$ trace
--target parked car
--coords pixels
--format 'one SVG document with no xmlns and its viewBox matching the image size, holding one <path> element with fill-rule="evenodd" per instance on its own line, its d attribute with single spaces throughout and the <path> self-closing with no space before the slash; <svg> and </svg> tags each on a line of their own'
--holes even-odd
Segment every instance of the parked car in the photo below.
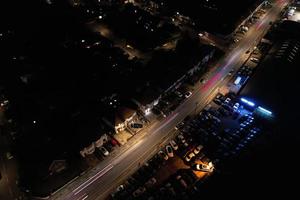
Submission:
<svg viewBox="0 0 300 200">
<path fill-rule="evenodd" d="M 257 58 L 252 57 L 249 59 L 253 62 L 258 63 L 259 61 L 259 59 Z"/>
<path fill-rule="evenodd" d="M 132 197 L 137 197 L 144 193 L 146 190 L 146 188 L 141 186 L 142 187 L 140 187 L 136 190 L 134 191 L 132 195 L 134 196 Z"/>
<path fill-rule="evenodd" d="M 169 145 L 167 145 L 166 148 L 166 150 L 168 157 L 174 157 L 174 155 L 172 147 Z"/>
<path fill-rule="evenodd" d="M 195 157 L 195 154 L 192 152 L 188 153 L 187 154 L 185 157 L 185 161 L 190 162 L 193 157 Z"/>
<path fill-rule="evenodd" d="M 109 154 L 108 150 L 104 147 L 103 146 L 99 148 L 99 149 L 104 156 L 108 156 Z"/>
<path fill-rule="evenodd" d="M 238 110 L 238 109 L 240 105 L 239 103 L 235 103 L 233 107 L 234 111 Z"/>
<path fill-rule="evenodd" d="M 6 153 L 6 158 L 9 160 L 13 158 L 14 158 L 12 154 L 9 152 Z"/>
<path fill-rule="evenodd" d="M 164 160 L 168 160 L 168 156 L 164 151 L 160 150 L 158 153 L 158 155 L 162 157 Z"/>
<path fill-rule="evenodd" d="M 194 150 L 195 151 L 193 151 L 196 156 L 203 148 L 203 146 L 202 145 L 198 145 Z"/>
<path fill-rule="evenodd" d="M 240 40 L 236 38 L 232 41 L 234 41 L 234 43 L 238 43 L 239 41 Z"/>
<path fill-rule="evenodd" d="M 177 137 L 180 142 L 186 147 L 188 147 L 188 144 L 185 138 L 182 134 L 179 134 Z"/>
<path fill-rule="evenodd" d="M 176 178 L 180 183 L 183 188 L 186 189 L 188 186 L 186 182 L 182 177 L 181 175 L 178 175 Z"/>
<path fill-rule="evenodd" d="M 206 82 L 206 80 L 207 79 L 204 78 L 200 79 L 200 82 L 203 84 L 207 83 Z"/>
<path fill-rule="evenodd" d="M 189 98 L 192 94 L 192 92 L 191 91 L 187 91 L 185 94 L 185 98 Z"/>
<path fill-rule="evenodd" d="M 199 171 L 209 172 L 213 172 L 214 168 L 212 163 L 210 162 L 207 164 L 202 163 L 200 164 L 196 164 L 192 166 L 193 169 Z"/>
<path fill-rule="evenodd" d="M 175 151 L 178 149 L 178 146 L 174 140 L 172 140 L 171 139 L 170 144 Z"/>
<path fill-rule="evenodd" d="M 149 179 L 145 184 L 146 187 L 149 188 L 153 186 L 157 181 L 154 177 L 153 177 Z"/>
<path fill-rule="evenodd" d="M 229 97 L 225 99 L 224 103 L 226 103 L 226 104 L 230 102 L 231 100 Z"/>
<path fill-rule="evenodd" d="M 138 123 L 132 123 L 131 126 L 133 128 L 142 128 L 144 126 L 142 124 Z"/>
</svg>

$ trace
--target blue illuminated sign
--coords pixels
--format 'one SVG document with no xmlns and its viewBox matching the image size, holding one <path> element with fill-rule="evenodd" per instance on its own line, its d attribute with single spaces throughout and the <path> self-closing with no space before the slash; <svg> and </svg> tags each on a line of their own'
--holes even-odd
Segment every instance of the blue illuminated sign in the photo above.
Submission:
<svg viewBox="0 0 300 200">
<path fill-rule="evenodd" d="M 258 106 L 258 110 L 263 113 L 267 115 L 272 115 L 272 112 L 262 107 Z"/>
<path fill-rule="evenodd" d="M 256 104 L 244 98 L 241 98 L 241 100 L 244 104 L 245 103 L 250 106 L 252 107 L 256 106 L 254 105 Z"/>
</svg>

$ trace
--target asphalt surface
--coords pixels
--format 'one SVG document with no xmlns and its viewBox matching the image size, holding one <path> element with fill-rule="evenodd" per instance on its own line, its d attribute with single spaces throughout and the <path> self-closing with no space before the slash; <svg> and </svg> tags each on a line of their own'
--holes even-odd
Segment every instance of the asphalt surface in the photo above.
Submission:
<svg viewBox="0 0 300 200">
<path fill-rule="evenodd" d="M 0 180 L 0 199 L 6 200 L 10 200 L 23 199 L 23 196 L 20 191 L 17 184 L 18 176 L 18 169 L 17 162 L 15 158 L 8 159 L 6 155 L 6 153 L 10 151 L 9 147 L 10 143 L 8 139 L 4 134 L 6 134 L 0 128 L 0 170 L 2 177 Z"/>
<path fill-rule="evenodd" d="M 289 0 L 277 0 L 273 6 L 257 23 L 252 26 L 241 41 L 235 46 L 218 62 L 214 72 L 212 72 L 207 82 L 194 90 L 193 95 L 177 108 L 171 115 L 159 122 L 154 123 L 151 127 L 135 136 L 134 140 L 129 141 L 126 145 L 123 146 L 121 151 L 115 155 L 103 161 L 93 170 L 79 177 L 71 183 L 64 187 L 59 191 L 52 195 L 50 199 L 56 200 L 61 199 L 66 200 L 93 199 L 104 199 L 117 185 L 121 183 L 132 173 L 139 167 L 139 164 L 150 158 L 160 148 L 173 137 L 174 127 L 188 115 L 197 109 L 201 109 L 217 92 L 220 87 L 227 84 L 228 80 L 228 73 L 233 69 L 238 69 L 247 58 L 246 51 L 256 45 L 270 27 L 269 22 L 277 19 L 281 10 Z"/>
</svg>

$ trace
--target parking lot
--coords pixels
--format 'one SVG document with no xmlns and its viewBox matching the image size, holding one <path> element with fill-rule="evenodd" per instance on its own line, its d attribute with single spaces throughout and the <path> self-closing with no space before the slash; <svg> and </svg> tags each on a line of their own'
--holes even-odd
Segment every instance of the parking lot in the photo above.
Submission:
<svg viewBox="0 0 300 200">
<path fill-rule="evenodd" d="M 218 93 L 213 100 L 207 105 L 203 111 L 194 116 L 189 116 L 175 127 L 176 137 L 165 146 L 160 149 L 156 155 L 149 160 L 125 182 L 118 187 L 110 196 L 111 199 L 138 198 L 143 199 L 176 198 L 186 195 L 191 195 L 196 191 L 202 181 L 221 166 L 223 162 L 236 158 L 247 149 L 254 145 L 257 138 L 261 136 L 263 132 L 262 119 L 257 113 L 257 109 L 255 104 L 249 100 L 231 93 L 225 95 Z"/>
</svg>

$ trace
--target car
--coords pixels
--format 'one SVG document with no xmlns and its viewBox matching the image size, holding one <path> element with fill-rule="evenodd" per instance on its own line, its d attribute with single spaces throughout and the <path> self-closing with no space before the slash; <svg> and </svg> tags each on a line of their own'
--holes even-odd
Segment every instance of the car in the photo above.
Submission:
<svg viewBox="0 0 300 200">
<path fill-rule="evenodd" d="M 251 118 L 247 118 L 246 122 L 247 121 L 251 123 L 255 120 Z"/>
<path fill-rule="evenodd" d="M 9 160 L 13 158 L 14 158 L 12 154 L 9 152 L 6 153 L 6 158 Z"/>
<path fill-rule="evenodd" d="M 249 59 L 253 62 L 258 63 L 259 61 L 259 59 L 254 57 L 252 57 Z"/>
<path fill-rule="evenodd" d="M 164 151 L 160 150 L 158 153 L 159 156 L 165 160 L 168 160 L 169 157 L 168 156 Z"/>
<path fill-rule="evenodd" d="M 206 172 L 213 172 L 214 168 L 213 164 L 211 163 L 213 162 L 209 162 L 208 164 L 201 163 L 193 165 L 192 167 L 194 170 Z"/>
<path fill-rule="evenodd" d="M 249 125 L 250 125 L 250 122 L 249 121 L 245 121 L 244 124 Z"/>
<path fill-rule="evenodd" d="M 234 72 L 236 70 L 233 69 L 229 71 L 228 75 L 231 76 Z"/>
<path fill-rule="evenodd" d="M 240 125 L 241 127 L 245 127 L 249 125 L 248 124 L 242 123 Z"/>
<path fill-rule="evenodd" d="M 125 188 L 126 187 L 122 184 L 118 186 L 115 191 L 118 192 L 123 191 Z"/>
<path fill-rule="evenodd" d="M 176 181 L 177 179 L 180 183 L 182 187 L 186 189 L 188 186 L 184 179 L 183 179 L 181 175 L 177 175 L 176 177 Z"/>
<path fill-rule="evenodd" d="M 257 133 L 257 131 L 253 129 L 252 130 L 251 128 L 250 133 L 255 134 Z"/>
<path fill-rule="evenodd" d="M 179 148 L 178 147 L 177 143 L 173 140 L 172 141 L 171 139 L 170 144 L 175 151 Z"/>
<path fill-rule="evenodd" d="M 177 91 L 175 91 L 175 94 L 180 98 L 184 97 L 183 96 L 181 92 Z"/>
<path fill-rule="evenodd" d="M 167 145 L 166 148 L 165 147 L 168 157 L 174 157 L 173 148 L 169 145 Z"/>
<path fill-rule="evenodd" d="M 144 126 L 142 124 L 138 123 L 133 123 L 130 125 L 132 128 L 137 128 L 135 129 L 139 128 L 142 128 Z"/>
<path fill-rule="evenodd" d="M 198 145 L 194 150 L 195 151 L 193 151 L 196 156 L 203 148 L 203 146 L 202 145 Z"/>
<path fill-rule="evenodd" d="M 233 110 L 233 108 L 227 104 L 223 103 L 225 104 L 222 104 L 223 108 L 229 112 L 229 115 Z"/>
<path fill-rule="evenodd" d="M 221 105 L 222 103 L 220 99 L 215 98 L 215 99 L 212 101 L 218 105 Z"/>
<path fill-rule="evenodd" d="M 235 103 L 233 107 L 234 111 L 238 110 L 238 109 L 240 105 L 239 103 Z"/>
<path fill-rule="evenodd" d="M 187 142 L 186 141 L 183 135 L 181 134 L 180 134 L 177 136 L 179 140 L 183 143 Z"/>
<path fill-rule="evenodd" d="M 221 115 L 225 116 L 229 116 L 230 115 L 229 111 L 228 111 L 222 107 L 221 107 L 219 108 L 218 109 L 218 113 L 219 111 Z"/>
<path fill-rule="evenodd" d="M 192 92 L 191 91 L 187 91 L 185 94 L 185 98 L 189 98 L 192 94 Z"/>
<path fill-rule="evenodd" d="M 152 187 L 156 182 L 157 184 L 157 180 L 153 177 L 149 179 L 145 184 L 146 187 L 148 188 Z"/>
<path fill-rule="evenodd" d="M 224 103 L 229 103 L 231 100 L 229 97 L 225 99 Z"/>
<path fill-rule="evenodd" d="M 146 190 L 146 188 L 141 186 L 142 187 L 140 187 L 136 190 L 134 191 L 132 195 L 134 196 L 132 197 L 137 197 L 144 193 Z"/>
<path fill-rule="evenodd" d="M 205 84 L 206 83 L 206 79 L 205 78 L 201 78 L 203 79 L 200 79 L 200 83 Z"/>
<path fill-rule="evenodd" d="M 99 149 L 101 153 L 105 156 L 108 156 L 109 154 L 108 150 L 104 147 L 102 145 Z"/>
<path fill-rule="evenodd" d="M 184 147 L 188 147 L 189 145 L 186 141 L 183 143 Z"/>
<path fill-rule="evenodd" d="M 118 141 L 114 139 L 111 139 L 110 142 L 112 145 L 112 146 L 116 146 L 119 145 Z"/>
<path fill-rule="evenodd" d="M 187 153 L 185 157 L 185 161 L 190 162 L 193 157 L 195 157 L 195 154 L 192 152 L 188 153 Z"/>
</svg>

